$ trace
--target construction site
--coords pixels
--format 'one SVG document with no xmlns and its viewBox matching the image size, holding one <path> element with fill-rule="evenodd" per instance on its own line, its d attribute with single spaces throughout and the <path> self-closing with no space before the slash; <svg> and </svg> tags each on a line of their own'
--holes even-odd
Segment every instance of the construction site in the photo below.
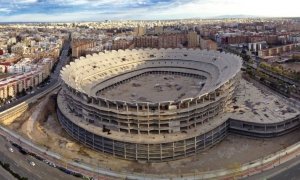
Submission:
<svg viewBox="0 0 300 180">
<path fill-rule="evenodd" d="M 48 148 L 49 150 L 57 153 L 64 157 L 66 164 L 72 162 L 79 162 L 83 164 L 87 164 L 95 168 L 102 168 L 113 171 L 123 173 L 136 173 L 155 174 L 163 174 L 166 176 L 175 174 L 179 176 L 186 173 L 197 173 L 222 169 L 226 168 L 238 170 L 242 164 L 250 162 L 264 157 L 287 147 L 299 141 L 300 137 L 299 131 L 295 131 L 279 137 L 269 138 L 255 138 L 246 136 L 242 136 L 229 133 L 222 141 L 209 149 L 186 158 L 167 162 L 151 163 L 142 163 L 134 161 L 123 160 L 105 153 L 100 153 L 80 143 L 67 134 L 60 124 L 56 114 L 55 106 L 56 102 L 56 95 L 50 95 L 34 104 L 31 105 L 29 110 L 21 116 L 13 121 L 3 122 L 3 125 L 17 132 L 21 135 L 29 139 L 36 144 Z M 236 103 L 232 105 L 242 107 L 249 97 L 248 95 L 266 97 L 275 101 L 280 99 L 268 92 L 260 90 L 252 84 L 242 79 L 240 87 L 247 86 L 246 91 L 238 87 L 237 94 L 248 94 L 247 96 L 237 96 Z M 257 104 L 265 102 L 260 97 L 251 103 Z M 232 115 L 236 114 L 240 114 L 239 110 L 234 112 L 232 107 L 232 111 L 227 113 Z M 284 107 L 280 110 L 284 111 L 286 107 Z M 277 110 L 278 114 L 283 113 Z M 258 114 L 257 118 L 261 118 Z"/>
<path fill-rule="evenodd" d="M 59 121 L 68 134 L 79 142 L 93 149 L 122 159 L 133 160 L 140 162 L 153 162 L 172 161 L 188 157 L 205 151 L 223 140 L 230 132 L 259 138 L 274 137 L 288 133 L 297 128 L 300 124 L 299 111 L 290 105 L 260 92 L 241 80 L 241 59 L 235 55 L 213 51 L 206 51 L 190 49 L 142 49 L 136 50 L 114 51 L 96 54 L 78 59 L 64 68 L 61 72 L 61 76 L 64 82 L 62 89 L 58 94 L 57 103 L 57 113 Z M 244 92 L 250 88 L 250 93 Z"/>
<path fill-rule="evenodd" d="M 86 77 L 81 75 L 76 80 L 76 73 L 72 73 L 68 76 L 62 72 L 63 80 L 71 79 L 75 81 L 65 83 L 61 90 L 53 91 L 45 97 L 29 104 L 26 111 L 17 118 L 10 118 L 1 122 L 6 127 L 10 129 L 36 144 L 60 155 L 66 166 L 74 162 L 97 169 L 101 169 L 122 174 L 143 173 L 149 177 L 159 175 L 166 177 L 179 177 L 185 174 L 197 174 L 224 169 L 238 170 L 245 164 L 264 159 L 268 155 L 284 149 L 300 141 L 299 131 L 293 131 L 299 128 L 300 112 L 298 108 L 282 96 L 277 95 L 244 77 L 240 71 L 238 63 L 230 68 L 225 63 L 236 57 L 227 54 L 196 51 L 194 55 L 183 56 L 192 50 L 174 50 L 171 54 L 170 49 L 164 59 L 142 60 L 141 64 L 132 69 L 132 72 L 114 73 L 109 76 L 103 72 L 98 73 L 92 72 Z M 174 60 L 179 54 L 183 54 L 180 58 L 193 59 L 201 55 L 206 58 L 197 65 L 198 59 L 191 63 L 188 69 L 168 66 L 163 68 L 138 68 L 150 65 L 155 65 L 166 61 L 181 66 L 191 60 Z M 95 62 L 99 57 L 94 55 L 94 61 L 88 61 L 90 65 L 83 67 L 76 61 L 70 65 L 83 70 L 96 67 Z M 209 71 L 197 70 L 190 67 L 201 67 L 208 62 L 215 63 L 222 60 L 221 65 L 204 65 L 205 67 L 213 71 L 216 75 L 210 75 Z M 104 81 L 99 81 L 92 74 L 103 75 Z M 146 50 L 141 56 L 151 57 Z M 120 55 L 119 60 L 123 62 L 124 56 Z M 160 53 L 156 51 L 156 56 L 161 57 Z M 115 71 L 106 67 L 106 71 Z M 222 73 L 227 74 L 228 81 Z M 68 66 L 63 71 L 68 71 Z M 214 83 L 220 81 L 225 83 Z"/>
</svg>

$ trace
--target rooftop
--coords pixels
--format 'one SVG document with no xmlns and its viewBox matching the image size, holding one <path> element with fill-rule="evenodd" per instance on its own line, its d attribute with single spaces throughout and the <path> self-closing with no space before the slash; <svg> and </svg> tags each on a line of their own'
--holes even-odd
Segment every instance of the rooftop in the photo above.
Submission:
<svg viewBox="0 0 300 180">
<path fill-rule="evenodd" d="M 231 108 L 228 110 L 232 118 L 250 122 L 263 123 L 274 123 L 283 121 L 283 120 L 292 118 L 299 114 L 300 112 L 296 107 L 289 104 L 288 105 L 286 100 L 282 97 L 276 96 L 267 91 L 263 89 L 260 89 L 242 78 L 239 85 L 238 85 L 236 102 L 232 104 Z"/>
</svg>

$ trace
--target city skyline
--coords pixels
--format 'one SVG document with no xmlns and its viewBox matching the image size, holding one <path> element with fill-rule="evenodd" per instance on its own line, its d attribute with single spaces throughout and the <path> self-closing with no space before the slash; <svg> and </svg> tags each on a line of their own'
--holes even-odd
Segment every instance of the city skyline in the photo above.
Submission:
<svg viewBox="0 0 300 180">
<path fill-rule="evenodd" d="M 295 17 L 300 16 L 300 12 L 297 10 L 297 6 L 292 6 L 297 4 L 297 0 L 287 0 L 284 4 L 268 0 L 264 1 L 255 0 L 251 1 L 227 0 L 153 0 L 75 0 L 77 1 L 69 0 L 13 0 L 9 2 L 5 0 L 0 0 L 0 22 L 48 22 L 83 21 L 100 21 L 108 19 L 111 20 L 149 20 L 194 18 L 212 18 L 225 15 L 243 15 L 257 17 Z"/>
</svg>

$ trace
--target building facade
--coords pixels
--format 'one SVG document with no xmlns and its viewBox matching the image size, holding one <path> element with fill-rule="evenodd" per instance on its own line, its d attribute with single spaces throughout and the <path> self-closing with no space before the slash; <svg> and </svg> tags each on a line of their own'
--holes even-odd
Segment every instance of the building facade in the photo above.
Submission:
<svg viewBox="0 0 300 180">
<path fill-rule="evenodd" d="M 236 84 L 239 80 L 242 61 L 238 56 L 212 51 L 205 51 L 189 49 L 150 49 L 146 50 L 135 50 L 115 51 L 96 54 L 79 59 L 62 70 L 61 75 L 64 82 L 62 90 L 59 94 L 57 101 L 58 107 L 57 111 L 59 120 L 66 131 L 77 140 L 98 151 L 105 152 L 120 158 L 153 162 L 172 160 L 192 155 L 211 146 L 224 138 L 230 125 L 226 119 L 215 118 L 223 112 L 234 96 Z M 183 75 L 188 77 L 207 78 L 204 86 L 199 95 L 178 101 L 150 102 L 132 102 L 121 100 L 113 100 L 99 94 L 102 90 L 114 88 L 119 84 L 128 82 L 129 80 L 148 73 Z"/>
</svg>

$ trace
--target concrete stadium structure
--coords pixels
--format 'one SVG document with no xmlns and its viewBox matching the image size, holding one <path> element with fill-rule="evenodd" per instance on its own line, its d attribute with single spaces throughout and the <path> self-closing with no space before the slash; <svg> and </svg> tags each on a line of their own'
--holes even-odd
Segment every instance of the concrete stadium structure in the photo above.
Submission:
<svg viewBox="0 0 300 180">
<path fill-rule="evenodd" d="M 58 97 L 58 116 L 63 126 L 72 137 L 94 149 L 105 152 L 127 159 L 151 161 L 166 161 L 187 156 L 207 148 L 221 140 L 226 135 L 229 123 L 225 121 L 221 121 L 222 117 L 214 118 L 221 114 L 233 98 L 236 84 L 239 80 L 242 61 L 239 56 L 213 51 L 207 51 L 188 49 L 145 49 L 137 50 L 113 51 L 80 58 L 68 65 L 60 72 L 64 83 L 63 88 Z M 182 76 L 194 78 L 198 78 L 200 83 L 196 96 L 180 99 L 161 102 L 120 100 L 101 96 L 101 92 L 116 88 L 120 85 L 145 74 L 153 74 Z"/>
<path fill-rule="evenodd" d="M 296 112 L 289 115 L 282 119 L 267 121 L 248 119 L 235 119 L 240 117 L 226 112 L 234 97 L 240 78 L 240 70 L 242 63 L 240 57 L 230 54 L 217 52 L 188 49 L 144 49 L 142 50 L 121 50 L 96 54 L 78 59 L 65 67 L 61 72 L 61 76 L 64 82 L 63 87 L 58 96 L 57 101 L 58 106 L 57 111 L 58 117 L 62 125 L 69 135 L 87 146 L 99 151 L 108 153 L 114 156 L 125 159 L 152 162 L 169 161 L 189 156 L 206 149 L 221 141 L 230 132 L 256 137 L 275 137 L 289 132 L 299 127 L 300 123 L 300 114 Z M 193 93 L 189 93 L 188 89 L 193 89 Z M 150 86 L 146 86 L 150 83 L 154 83 Z M 188 86 L 187 90 L 182 86 Z M 138 92 L 129 94 L 127 92 Z M 166 81 L 164 85 L 161 81 Z"/>
<path fill-rule="evenodd" d="M 96 54 L 79 59 L 62 70 L 61 75 L 64 82 L 63 88 L 58 97 L 58 116 L 61 123 L 68 133 L 77 140 L 96 150 L 109 153 L 117 157 L 128 159 L 155 162 L 173 160 L 191 155 L 208 148 L 220 141 L 230 132 L 257 137 L 273 137 L 281 135 L 299 127 L 300 121 L 300 114 L 281 121 L 268 123 L 244 121 L 223 116 L 223 112 L 234 96 L 235 90 L 240 77 L 241 59 L 235 55 L 210 51 L 206 51 L 187 49 L 145 49 L 139 50 L 115 51 Z M 172 74 L 176 77 L 183 76 L 197 79 L 202 83 L 198 88 L 197 95 L 192 97 L 160 102 L 144 101 L 122 97 L 124 100 L 110 99 L 106 96 L 108 92 L 119 88 L 133 79 L 138 79 L 146 74 L 157 74 L 163 76 Z M 149 88 L 146 94 L 153 93 Z"/>
</svg>

